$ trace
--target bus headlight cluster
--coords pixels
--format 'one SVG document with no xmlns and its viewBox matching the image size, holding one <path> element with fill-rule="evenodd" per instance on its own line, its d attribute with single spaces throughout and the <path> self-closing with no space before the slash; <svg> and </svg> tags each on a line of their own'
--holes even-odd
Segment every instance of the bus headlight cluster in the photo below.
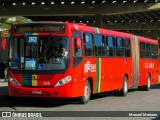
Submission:
<svg viewBox="0 0 160 120">
<path fill-rule="evenodd" d="M 21 86 L 21 85 L 17 80 L 13 78 L 9 75 L 8 74 L 8 78 L 9 82 L 10 82 L 15 85 L 17 86 Z"/>
<path fill-rule="evenodd" d="M 71 76 L 68 76 L 64 78 L 59 80 L 56 84 L 55 87 L 60 86 L 66 84 L 71 81 Z"/>
</svg>

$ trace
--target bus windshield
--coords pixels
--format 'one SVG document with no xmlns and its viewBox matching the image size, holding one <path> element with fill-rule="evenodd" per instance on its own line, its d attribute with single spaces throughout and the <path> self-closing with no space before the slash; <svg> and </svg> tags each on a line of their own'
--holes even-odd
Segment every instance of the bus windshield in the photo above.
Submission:
<svg viewBox="0 0 160 120">
<path fill-rule="evenodd" d="M 64 36 L 63 37 L 59 36 L 42 36 L 44 37 L 38 36 L 31 36 L 27 37 L 12 37 L 10 38 L 9 57 L 9 65 L 11 69 L 28 70 L 36 70 L 40 71 L 45 70 L 57 70 L 66 69 L 69 65 L 69 38 Z"/>
</svg>

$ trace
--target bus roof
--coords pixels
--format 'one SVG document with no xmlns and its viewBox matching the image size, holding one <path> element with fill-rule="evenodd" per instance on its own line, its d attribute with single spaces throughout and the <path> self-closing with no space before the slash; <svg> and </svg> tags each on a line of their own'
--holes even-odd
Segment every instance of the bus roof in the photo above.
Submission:
<svg viewBox="0 0 160 120">
<path fill-rule="evenodd" d="M 73 28 L 71 29 L 75 29 L 75 27 L 76 25 L 77 29 L 76 27 L 77 30 L 82 30 L 83 32 L 83 29 L 86 33 L 86 31 L 89 32 L 101 34 L 109 35 L 113 36 L 117 36 L 121 37 L 122 36 L 127 38 L 131 38 L 132 34 L 128 33 L 121 32 L 112 30 L 105 29 L 96 27 L 88 26 L 83 24 L 73 23 L 67 23 Z M 96 29 L 98 30 L 95 30 Z"/>
<path fill-rule="evenodd" d="M 89 26 L 88 26 L 84 24 L 72 23 L 67 23 L 70 24 L 71 28 L 72 26 L 74 30 L 75 25 L 77 25 L 79 30 L 83 30 L 81 31 L 85 30 L 86 33 L 86 31 L 96 33 L 94 29 L 95 29 L 95 28 L 99 30 L 99 34 L 103 34 L 107 35 L 116 36 L 128 38 L 133 38 L 131 37 L 135 34 L 122 32 L 111 30 L 100 28 Z M 154 44 L 158 44 L 158 40 L 153 39 L 144 37 L 142 36 L 138 36 L 139 40 L 145 42 L 153 43 Z M 137 36 L 136 34 L 135 36 Z"/>
<path fill-rule="evenodd" d="M 39 22 L 25 23 L 17 23 L 20 24 L 29 24 L 44 23 L 48 23 L 53 24 L 51 23 L 58 24 L 62 24 L 66 25 L 64 24 L 68 25 L 73 29 L 81 30 L 81 31 L 94 33 L 107 35 L 110 36 L 108 35 L 112 36 L 116 36 L 128 38 L 131 38 L 133 34 L 132 33 L 128 33 L 122 32 L 111 30 L 101 28 L 89 26 L 85 24 L 81 23 L 73 23 L 65 22 L 49 21 L 37 21 Z M 142 37 L 144 36 L 138 36 L 139 40 L 145 42 L 149 42 L 154 44 L 158 44 L 158 41 L 153 39 Z M 16 25 L 18 24 L 13 24 Z"/>
<path fill-rule="evenodd" d="M 23 23 L 17 23 L 12 25 L 25 24 L 31 24 L 42 23 L 46 23 L 50 24 L 48 23 L 61 24 L 66 24 L 66 22 L 62 22 L 52 21 L 37 21 L 39 22 L 35 22 Z"/>
<path fill-rule="evenodd" d="M 138 39 L 143 42 L 153 43 L 154 44 L 158 44 L 158 40 L 153 39 L 144 37 L 142 36 L 138 36 Z"/>
</svg>

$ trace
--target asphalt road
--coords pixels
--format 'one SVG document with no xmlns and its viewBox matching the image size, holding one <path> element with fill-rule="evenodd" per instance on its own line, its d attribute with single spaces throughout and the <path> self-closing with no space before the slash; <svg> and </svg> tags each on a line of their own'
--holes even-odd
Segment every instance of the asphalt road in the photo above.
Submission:
<svg viewBox="0 0 160 120">
<path fill-rule="evenodd" d="M 49 114 L 55 114 L 59 114 L 56 116 L 61 116 L 59 117 L 54 117 L 54 120 L 65 119 L 71 120 L 92 119 L 92 120 L 97 119 L 104 119 L 102 120 L 112 119 L 113 114 L 116 114 L 115 116 L 119 116 L 117 114 L 117 112 L 114 112 L 110 114 L 111 116 L 107 117 L 95 117 L 96 112 L 97 110 L 99 114 L 103 113 L 99 111 L 141 111 L 139 113 L 142 111 L 160 111 L 160 84 L 154 85 L 153 85 L 151 90 L 147 92 L 148 91 L 140 91 L 136 89 L 129 90 L 129 92 L 127 96 L 126 97 L 116 96 L 111 92 L 104 93 L 93 95 L 89 103 L 85 105 L 82 105 L 77 102 L 77 99 L 68 99 L 58 100 L 52 99 L 32 98 L 23 98 L 9 97 L 7 92 L 8 86 L 7 88 L 7 83 L 1 81 L 0 84 L 0 110 L 1 112 L 6 111 L 15 111 L 19 112 L 24 111 L 29 111 L 33 112 L 38 111 L 36 112 L 47 111 L 83 111 L 78 117 L 64 117 L 62 116 L 66 113 L 65 112 L 61 113 L 62 112 L 54 113 L 55 112 Z M 155 116 L 153 117 L 129 117 L 129 119 L 133 119 L 133 120 L 137 119 L 148 120 L 152 119 L 153 120 L 160 120 L 160 118 Z M 84 115 L 84 111 L 95 111 L 87 114 L 87 116 L 91 115 L 90 117 L 81 117 L 81 115 L 83 116 Z M 117 120 L 122 119 L 128 120 L 128 117 L 114 117 L 114 119 L 117 119 Z M 53 119 L 50 117 L 46 118 L 49 119 Z M 71 115 L 76 113 L 72 112 Z M 124 112 L 120 112 L 120 114 L 123 113 Z M 108 114 L 107 112 L 105 113 Z"/>
</svg>

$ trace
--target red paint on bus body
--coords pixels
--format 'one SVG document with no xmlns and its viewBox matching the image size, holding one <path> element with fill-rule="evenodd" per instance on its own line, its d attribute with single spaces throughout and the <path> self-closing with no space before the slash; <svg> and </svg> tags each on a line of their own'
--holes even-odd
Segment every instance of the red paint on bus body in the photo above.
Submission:
<svg viewBox="0 0 160 120">
<path fill-rule="evenodd" d="M 56 33 L 52 35 L 68 36 L 70 39 L 70 51 L 69 51 L 71 56 L 70 61 L 70 66 L 67 71 L 63 74 L 53 74 L 55 75 L 50 74 L 50 79 L 40 79 L 40 81 L 37 87 L 33 87 L 17 86 L 9 82 L 9 95 L 12 96 L 36 97 L 43 97 L 66 98 L 70 98 L 82 96 L 84 95 L 84 88 L 87 80 L 91 80 L 92 81 L 93 93 L 97 93 L 96 88 L 97 90 L 96 71 L 90 67 L 89 66 L 87 73 L 85 70 L 85 64 L 88 64 L 93 67 L 96 65 L 96 56 L 90 57 L 83 57 L 81 64 L 80 62 L 75 68 L 73 65 L 73 51 L 72 32 L 75 31 L 79 31 L 82 33 L 89 32 L 93 34 L 96 34 L 93 27 L 86 26 L 78 24 L 70 23 L 66 23 L 67 27 L 66 29 L 66 33 L 62 34 L 60 34 Z M 102 57 L 101 59 L 101 63 L 99 79 L 100 88 L 99 92 L 111 91 L 112 90 L 122 89 L 124 76 L 127 75 L 128 79 L 128 85 L 131 89 L 133 80 L 132 79 L 132 64 L 132 57 L 121 57 L 123 58 L 118 57 L 112 58 L 114 57 Z M 146 79 L 147 81 L 148 74 L 151 74 L 151 83 L 155 85 L 158 81 L 158 60 L 146 59 L 141 59 L 141 57 L 139 61 L 140 63 L 140 69 L 139 82 L 138 86 L 146 85 L 147 83 Z M 130 53 L 132 53 L 132 34 L 125 33 L 114 31 L 102 29 L 99 29 L 99 34 L 106 36 L 109 36 L 126 38 L 130 39 L 131 44 L 130 49 Z M 65 77 L 69 75 L 72 78 L 70 82 L 66 84 L 61 86 L 55 87 L 55 85 L 60 79 Z M 22 79 L 20 74 L 10 71 L 9 74 L 14 78 L 21 84 L 22 84 Z M 139 37 L 139 42 L 141 41 L 150 43 L 158 45 L 158 41 L 142 37 Z M 44 86 L 42 82 L 49 81 L 50 81 L 50 85 L 48 86 Z M 41 33 L 38 35 L 42 35 L 51 34 L 53 33 Z M 48 76 L 45 74 L 36 74 L 39 76 Z M 139 51 L 140 53 L 140 46 L 138 46 Z M 83 49 L 83 56 L 84 54 L 84 48 L 82 47 Z M 84 46 L 84 43 L 81 45 Z M 13 35 L 16 36 L 16 34 Z M 93 71 L 90 70 L 92 69 Z"/>
</svg>

